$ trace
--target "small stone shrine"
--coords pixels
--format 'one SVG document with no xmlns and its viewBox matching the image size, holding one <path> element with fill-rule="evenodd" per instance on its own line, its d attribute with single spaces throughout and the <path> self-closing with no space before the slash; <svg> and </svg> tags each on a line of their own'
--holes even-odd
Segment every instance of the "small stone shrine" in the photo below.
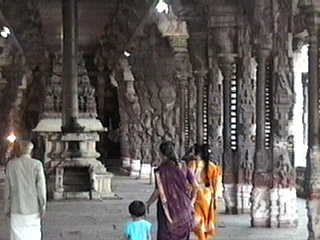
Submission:
<svg viewBox="0 0 320 240">
<path fill-rule="evenodd" d="M 53 66 L 53 74 L 48 80 L 46 92 L 46 96 L 42 118 L 35 129 L 33 131 L 41 135 L 45 145 L 44 162 L 50 177 L 49 186 L 49 190 L 53 195 L 53 199 L 84 198 L 89 198 L 96 199 L 113 197 L 114 195 L 111 190 L 111 178 L 113 175 L 109 173 L 101 162 L 96 159 L 101 156 L 96 150 L 96 144 L 99 140 L 99 136 L 98 132 L 106 131 L 101 122 L 97 118 L 95 95 L 95 89 L 91 86 L 84 60 L 81 55 L 78 60 L 78 96 L 79 122 L 84 128 L 83 132 L 62 134 L 61 129 L 62 121 L 61 117 L 62 105 L 62 59 L 59 55 L 55 60 Z M 76 149 L 78 154 L 70 153 L 68 144 L 73 144 L 71 143 L 76 142 L 79 149 Z"/>
</svg>

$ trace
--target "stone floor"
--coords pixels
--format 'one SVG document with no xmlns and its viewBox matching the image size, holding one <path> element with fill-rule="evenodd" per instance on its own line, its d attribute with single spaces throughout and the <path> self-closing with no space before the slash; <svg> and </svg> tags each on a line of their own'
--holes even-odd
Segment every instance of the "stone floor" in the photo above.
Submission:
<svg viewBox="0 0 320 240">
<path fill-rule="evenodd" d="M 44 240 L 113 240 L 122 239 L 123 228 L 126 221 L 130 219 L 127 209 L 128 204 L 133 200 L 138 199 L 145 202 L 153 190 L 153 186 L 149 184 L 147 180 L 136 180 L 130 177 L 116 176 L 113 180 L 113 190 L 119 197 L 119 199 L 100 201 L 50 201 L 48 205 L 48 210 L 46 215 L 43 220 L 43 228 Z M 251 228 L 249 215 L 226 215 L 221 213 L 219 217 L 219 233 L 215 240 L 298 240 L 303 240 L 307 239 L 306 221 L 307 221 L 305 205 L 305 201 L 298 198 L 299 208 L 300 223 L 298 228 L 290 229 Z M 8 222 L 3 213 L 3 208 L 1 208 L 0 215 L 0 240 L 8 240 L 9 231 Z M 150 213 L 146 218 L 155 224 L 155 206 L 153 206 Z M 0 172 L 0 203 L 2 206 L 3 200 L 3 180 Z"/>
</svg>

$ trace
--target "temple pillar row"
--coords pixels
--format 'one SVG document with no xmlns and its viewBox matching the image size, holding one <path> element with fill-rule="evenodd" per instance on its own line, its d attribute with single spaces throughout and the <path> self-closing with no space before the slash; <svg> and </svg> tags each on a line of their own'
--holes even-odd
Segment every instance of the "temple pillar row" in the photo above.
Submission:
<svg viewBox="0 0 320 240">
<path fill-rule="evenodd" d="M 320 61 L 320 5 L 319 1 L 306 1 L 300 0 L 300 6 L 305 16 L 305 20 L 309 36 L 308 40 L 309 44 L 308 54 L 309 58 L 308 81 L 308 147 L 307 156 L 306 179 L 307 204 L 308 214 L 308 227 L 309 233 L 308 240 L 316 240 L 320 239 L 320 161 L 319 130 L 319 97 Z"/>
</svg>

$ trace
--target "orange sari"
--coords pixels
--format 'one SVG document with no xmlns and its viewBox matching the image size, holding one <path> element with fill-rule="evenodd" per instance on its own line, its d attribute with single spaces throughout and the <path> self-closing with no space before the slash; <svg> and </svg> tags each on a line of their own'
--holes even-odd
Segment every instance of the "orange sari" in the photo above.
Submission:
<svg viewBox="0 0 320 240">
<path fill-rule="evenodd" d="M 194 226 L 193 230 L 198 239 L 199 240 L 207 240 L 211 237 L 216 234 L 216 220 L 217 198 L 221 192 L 222 172 L 220 167 L 210 162 L 208 168 L 208 174 L 206 173 L 205 168 L 205 162 L 202 160 L 198 160 L 189 162 L 188 166 L 195 178 L 199 186 L 194 207 L 195 212 L 194 217 Z"/>
</svg>

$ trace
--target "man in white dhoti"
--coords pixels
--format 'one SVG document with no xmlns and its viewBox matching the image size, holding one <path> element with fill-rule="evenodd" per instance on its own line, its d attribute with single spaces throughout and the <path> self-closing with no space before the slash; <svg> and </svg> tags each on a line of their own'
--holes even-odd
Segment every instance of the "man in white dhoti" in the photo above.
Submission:
<svg viewBox="0 0 320 240">
<path fill-rule="evenodd" d="M 46 188 L 44 171 L 42 164 L 39 160 L 31 158 L 31 152 L 33 148 L 33 144 L 29 141 L 21 141 L 19 145 L 20 145 L 21 156 L 18 158 L 10 160 L 7 165 L 6 170 L 5 199 L 5 212 L 7 216 L 10 216 L 11 227 L 10 240 L 41 240 L 41 220 L 46 208 Z"/>
</svg>

